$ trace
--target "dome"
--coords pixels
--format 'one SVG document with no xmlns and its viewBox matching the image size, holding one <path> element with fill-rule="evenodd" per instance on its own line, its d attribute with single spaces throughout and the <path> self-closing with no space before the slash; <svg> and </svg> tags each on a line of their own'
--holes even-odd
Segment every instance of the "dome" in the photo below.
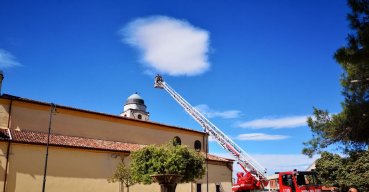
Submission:
<svg viewBox="0 0 369 192">
<path fill-rule="evenodd" d="M 141 96 L 139 95 L 137 94 L 139 93 L 135 93 L 133 94 L 126 99 L 139 99 L 143 100 Z"/>
<path fill-rule="evenodd" d="M 144 105 L 144 101 L 142 97 L 139 95 L 137 94 L 139 93 L 135 93 L 133 94 L 127 98 L 126 102 L 126 106 L 128 104 L 137 104 Z"/>
<path fill-rule="evenodd" d="M 147 121 L 149 118 L 149 114 L 146 110 L 146 106 L 142 97 L 136 92 L 128 97 L 123 108 L 123 112 L 120 115 L 124 117 Z"/>
</svg>

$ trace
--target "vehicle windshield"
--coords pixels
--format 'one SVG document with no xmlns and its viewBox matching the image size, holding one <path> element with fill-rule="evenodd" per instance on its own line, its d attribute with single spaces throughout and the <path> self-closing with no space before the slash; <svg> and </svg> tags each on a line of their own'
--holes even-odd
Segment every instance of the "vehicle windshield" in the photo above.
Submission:
<svg viewBox="0 0 369 192">
<path fill-rule="evenodd" d="M 320 184 L 319 179 L 318 181 L 317 176 L 315 172 L 299 172 L 297 176 L 296 175 L 297 179 L 297 184 L 300 185 L 316 185 Z"/>
</svg>

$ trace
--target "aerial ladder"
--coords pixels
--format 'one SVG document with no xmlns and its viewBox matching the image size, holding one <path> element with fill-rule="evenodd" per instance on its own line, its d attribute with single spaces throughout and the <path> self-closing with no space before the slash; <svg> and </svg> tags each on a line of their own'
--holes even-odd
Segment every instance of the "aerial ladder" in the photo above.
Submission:
<svg viewBox="0 0 369 192">
<path fill-rule="evenodd" d="M 214 138 L 220 146 L 230 153 L 244 171 L 245 173 L 242 172 L 237 174 L 238 179 L 236 183 L 232 186 L 232 191 L 239 192 L 253 190 L 263 189 L 266 184 L 267 186 L 268 182 L 266 175 L 267 170 L 256 161 L 240 147 L 228 137 L 216 126 L 211 122 L 202 114 L 194 107 L 190 104 L 179 94 L 165 82 L 161 76 L 157 75 L 155 78 L 154 87 L 166 90 L 169 94 L 177 103 L 183 107 L 188 114 L 200 124 L 204 131 Z"/>
</svg>

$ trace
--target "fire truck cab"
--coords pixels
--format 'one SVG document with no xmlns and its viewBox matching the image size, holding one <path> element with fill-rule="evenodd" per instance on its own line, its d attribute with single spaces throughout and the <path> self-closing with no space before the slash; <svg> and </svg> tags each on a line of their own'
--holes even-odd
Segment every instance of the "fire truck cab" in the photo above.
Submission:
<svg viewBox="0 0 369 192">
<path fill-rule="evenodd" d="M 320 192 L 322 191 L 322 187 L 319 180 L 318 179 L 316 173 L 313 171 L 301 171 L 293 170 L 295 171 L 281 172 L 277 172 L 275 173 L 279 175 L 278 181 L 279 187 L 279 191 L 282 192 Z"/>
</svg>

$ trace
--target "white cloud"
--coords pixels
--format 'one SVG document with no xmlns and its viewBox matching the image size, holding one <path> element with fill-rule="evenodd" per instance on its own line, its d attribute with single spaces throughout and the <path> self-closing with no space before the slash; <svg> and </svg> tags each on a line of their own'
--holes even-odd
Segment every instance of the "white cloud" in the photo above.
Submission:
<svg viewBox="0 0 369 192">
<path fill-rule="evenodd" d="M 248 140 L 257 141 L 274 140 L 281 140 L 289 138 L 289 136 L 285 135 L 272 135 L 261 133 L 251 133 L 247 134 L 242 134 L 238 135 L 235 139 L 240 140 Z"/>
<path fill-rule="evenodd" d="M 268 175 L 273 174 L 277 171 L 290 171 L 294 169 L 301 170 L 305 170 L 319 157 L 316 157 L 310 158 L 304 155 L 300 154 L 253 154 L 252 157 L 262 165 L 267 168 L 268 172 Z"/>
<path fill-rule="evenodd" d="M 12 67 L 19 66 L 21 65 L 12 54 L 5 50 L 1 49 L 0 50 L 0 68 L 7 68 Z"/>
<path fill-rule="evenodd" d="M 274 118 L 265 118 L 244 122 L 238 124 L 238 127 L 255 129 L 270 128 L 276 129 L 285 128 L 293 128 L 297 127 L 306 126 L 307 124 L 307 120 L 308 116 L 288 116 L 290 117 Z"/>
<path fill-rule="evenodd" d="M 204 104 L 200 104 L 200 105 L 195 106 L 196 109 L 208 118 L 212 118 L 219 117 L 224 119 L 228 119 L 237 118 L 241 116 L 241 111 L 237 110 L 230 110 L 222 111 L 218 111 L 211 109 L 210 108 L 208 105 Z"/>
<path fill-rule="evenodd" d="M 152 17 L 140 18 L 131 22 L 120 31 L 123 36 L 123 41 L 139 49 L 142 53 L 142 60 L 150 70 L 175 76 L 182 75 L 195 75 L 203 73 L 209 69 L 210 65 L 208 61 L 209 41 L 209 33 L 202 29 L 193 26 L 186 21 L 164 16 L 150 16 Z"/>
</svg>

